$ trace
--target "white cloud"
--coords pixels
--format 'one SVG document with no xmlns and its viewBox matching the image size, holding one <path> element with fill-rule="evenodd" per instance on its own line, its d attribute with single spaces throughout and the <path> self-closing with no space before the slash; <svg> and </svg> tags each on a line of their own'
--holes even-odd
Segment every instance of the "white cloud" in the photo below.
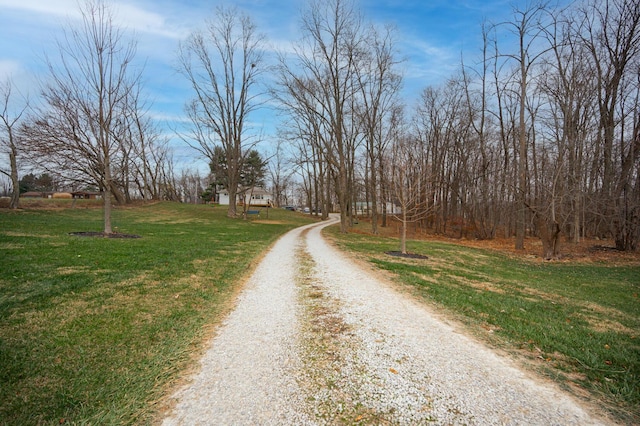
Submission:
<svg viewBox="0 0 640 426">
<path fill-rule="evenodd" d="M 182 124 L 191 122 L 186 115 L 177 113 L 165 112 L 155 112 L 151 111 L 149 115 L 150 118 L 157 122 L 168 123 L 172 125 Z"/>
<path fill-rule="evenodd" d="M 119 23 L 126 27 L 142 33 L 146 33 L 174 39 L 182 39 L 188 34 L 188 30 L 175 26 L 169 24 L 167 17 L 157 13 L 143 9 L 133 4 L 132 3 L 115 3 L 115 9 L 116 17 Z"/>
<path fill-rule="evenodd" d="M 0 82 L 4 81 L 10 78 L 14 78 L 17 74 L 18 75 L 21 68 L 20 64 L 16 61 L 10 60 L 4 60 L 0 59 Z"/>
<path fill-rule="evenodd" d="M 407 60 L 404 64 L 405 87 L 407 88 L 409 93 L 417 93 L 415 88 L 422 88 L 428 85 L 441 82 L 453 73 L 458 65 L 460 55 L 447 46 L 432 44 L 422 39 L 408 37 L 404 37 L 400 47 L 402 52 L 407 54 Z"/>
<path fill-rule="evenodd" d="M 144 9 L 131 2 L 122 1 L 107 4 L 113 6 L 112 11 L 117 24 L 141 33 L 147 33 L 175 39 L 184 37 L 187 32 L 183 29 L 169 25 L 167 17 L 155 12 Z M 73 0 L 0 0 L 0 9 L 4 8 L 34 14 L 46 15 L 53 18 L 67 17 L 74 19 L 80 19 L 80 9 L 81 1 Z"/>
<path fill-rule="evenodd" d="M 78 4 L 76 0 L 50 0 L 46 1 L 38 0 L 0 0 L 0 8 L 5 8 L 49 15 L 60 16 L 69 16 L 74 15 L 79 16 L 78 8 Z"/>
</svg>

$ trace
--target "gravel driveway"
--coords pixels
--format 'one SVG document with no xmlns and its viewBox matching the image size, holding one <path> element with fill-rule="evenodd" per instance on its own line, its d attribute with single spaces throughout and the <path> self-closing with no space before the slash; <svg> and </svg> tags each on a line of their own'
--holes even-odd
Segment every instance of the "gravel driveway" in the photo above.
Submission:
<svg viewBox="0 0 640 426">
<path fill-rule="evenodd" d="M 239 298 L 236 308 L 221 326 L 201 362 L 201 369 L 186 386 L 175 394 L 175 406 L 162 425 L 305 425 L 346 424 L 451 425 L 590 425 L 604 423 L 553 385 L 539 381 L 436 317 L 420 303 L 394 290 L 375 276 L 360 268 L 321 238 L 320 229 L 336 221 L 332 220 L 295 229 L 281 238 L 262 260 Z"/>
</svg>

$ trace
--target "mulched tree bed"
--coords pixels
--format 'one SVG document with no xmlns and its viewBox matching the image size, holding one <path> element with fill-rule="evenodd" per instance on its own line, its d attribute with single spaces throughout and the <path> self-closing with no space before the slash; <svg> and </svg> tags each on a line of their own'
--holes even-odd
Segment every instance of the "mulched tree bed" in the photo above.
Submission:
<svg viewBox="0 0 640 426">
<path fill-rule="evenodd" d="M 415 259 L 428 259 L 428 257 L 426 256 L 414 253 L 403 253 L 400 251 L 388 251 L 384 253 L 391 256 L 406 258 Z"/>
<path fill-rule="evenodd" d="M 131 238 L 129 239 L 141 238 L 141 236 L 133 234 L 116 233 L 106 234 L 103 232 L 94 232 L 89 231 L 85 232 L 72 232 L 68 234 L 71 235 L 85 237 L 93 237 L 116 238 Z"/>
</svg>

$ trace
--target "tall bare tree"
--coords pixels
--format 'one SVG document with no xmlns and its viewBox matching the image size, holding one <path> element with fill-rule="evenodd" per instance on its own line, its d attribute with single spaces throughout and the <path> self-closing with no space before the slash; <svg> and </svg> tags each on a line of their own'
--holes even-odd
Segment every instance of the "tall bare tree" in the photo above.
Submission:
<svg viewBox="0 0 640 426">
<path fill-rule="evenodd" d="M 477 150 L 469 154 L 476 155 L 475 166 L 470 170 L 465 171 L 471 176 L 471 181 L 476 183 L 472 203 L 470 218 L 476 231 L 476 237 L 480 239 L 487 239 L 495 236 L 498 219 L 495 206 L 498 200 L 496 186 L 499 182 L 498 176 L 492 173 L 492 165 L 495 161 L 495 152 L 491 146 L 491 117 L 489 111 L 490 94 L 489 81 L 490 66 L 489 57 L 489 26 L 483 22 L 482 27 L 482 58 L 479 69 L 467 67 L 462 59 L 461 78 L 462 88 L 465 94 L 465 104 L 468 115 L 468 122 L 471 128 L 469 138 L 477 142 Z"/>
<path fill-rule="evenodd" d="M 550 166 L 553 170 L 553 175 L 547 188 L 548 198 L 545 209 L 550 211 L 550 221 L 539 215 L 534 215 L 534 220 L 545 222 L 537 225 L 538 229 L 555 230 L 548 235 L 556 235 L 554 221 L 558 223 L 568 235 L 569 239 L 575 243 L 579 242 L 584 229 L 582 214 L 586 192 L 584 181 L 587 174 L 588 142 L 593 139 L 597 113 L 597 86 L 591 69 L 588 51 L 573 32 L 574 18 L 571 8 L 553 18 L 553 24 L 546 29 L 548 42 L 551 47 L 548 57 L 544 59 L 544 71 L 540 80 L 540 89 L 547 100 L 546 117 L 542 125 L 547 128 L 554 151 Z M 544 256 L 553 258 L 559 256 L 557 252 L 550 251 Z M 550 248 L 558 245 L 546 243 Z"/>
<path fill-rule="evenodd" d="M 193 33 L 180 47 L 179 54 L 180 70 L 187 79 L 196 95 L 187 106 L 187 113 L 192 124 L 193 140 L 187 142 L 212 162 L 214 155 L 214 147 L 219 144 L 224 150 L 228 162 L 227 179 L 230 203 L 226 214 L 230 217 L 236 217 L 236 200 L 242 165 L 245 157 L 255 144 L 257 139 L 247 136 L 247 118 L 260 104 L 257 88 L 258 78 L 263 71 L 262 66 L 264 38 L 256 32 L 256 27 L 250 18 L 237 10 L 218 7 L 215 18 L 207 21 L 206 30 Z"/>
<path fill-rule="evenodd" d="M 393 211 L 393 215 L 401 224 L 399 240 L 401 254 L 407 254 L 407 230 L 410 223 L 422 220 L 427 214 L 429 210 L 425 203 L 423 195 L 423 187 L 426 180 L 422 166 L 424 153 L 416 143 L 417 139 L 411 138 L 404 135 L 398 135 L 398 138 L 394 140 L 390 155 L 391 192 L 388 196 L 394 205 L 399 204 L 400 211 Z"/>
<path fill-rule="evenodd" d="M 400 107 L 398 96 L 402 79 L 396 68 L 399 62 L 396 58 L 393 29 L 389 26 L 381 30 L 374 27 L 369 31 L 367 44 L 370 48 L 363 51 L 360 59 L 356 68 L 356 74 L 360 96 L 358 100 L 359 105 L 357 113 L 365 140 L 369 166 L 368 191 L 371 201 L 371 216 L 372 232 L 377 234 L 379 201 L 385 201 L 379 196 L 385 193 L 381 189 L 379 184 L 383 182 L 384 170 L 383 154 L 390 142 Z"/>
<path fill-rule="evenodd" d="M 350 222 L 353 182 L 353 166 L 355 162 L 355 150 L 359 139 L 354 124 L 355 98 L 358 93 L 356 73 L 359 55 L 366 49 L 366 34 L 364 30 L 361 15 L 350 0 L 333 0 L 325 1 L 315 0 L 310 2 L 310 7 L 302 17 L 303 40 L 295 49 L 293 60 L 289 63 L 284 62 L 281 68 L 281 82 L 286 91 L 298 104 L 306 105 L 315 134 L 312 140 L 325 145 L 319 150 L 324 156 L 324 161 L 328 167 L 327 176 L 331 176 L 334 190 L 340 207 L 341 221 L 341 232 L 347 232 Z"/>
<path fill-rule="evenodd" d="M 273 194 L 275 207 L 281 207 L 287 203 L 287 190 L 289 189 L 294 171 L 291 167 L 290 160 L 288 157 L 289 154 L 285 151 L 285 141 L 282 139 L 278 139 L 274 150 L 269 157 L 268 170 L 271 183 L 271 190 Z"/>
<path fill-rule="evenodd" d="M 518 49 L 516 53 L 504 55 L 514 60 L 518 67 L 519 106 L 518 111 L 518 157 L 517 205 L 516 236 L 515 249 L 524 249 L 524 241 L 526 225 L 526 202 L 528 177 L 527 168 L 528 148 L 527 117 L 527 105 L 529 80 L 535 61 L 543 55 L 546 50 L 536 50 L 534 44 L 544 33 L 544 25 L 542 21 L 546 15 L 547 7 L 546 3 L 539 2 L 528 5 L 523 9 L 514 6 L 514 20 L 504 23 L 517 35 Z"/>
<path fill-rule="evenodd" d="M 635 200 L 630 206 L 628 194 L 634 192 L 634 169 L 637 169 L 640 158 L 640 143 L 634 130 L 637 125 L 631 113 L 637 108 L 638 80 L 638 70 L 640 66 L 640 2 L 625 0 L 612 0 L 598 1 L 592 0 L 579 10 L 579 24 L 573 34 L 583 42 L 590 54 L 593 71 L 597 85 L 599 120 L 598 144 L 601 148 L 599 159 L 602 164 L 600 199 L 599 211 L 604 213 L 605 222 L 614 236 L 617 248 L 626 250 L 640 248 L 637 224 L 640 220 L 640 204 Z"/>
<path fill-rule="evenodd" d="M 97 185 L 103 193 L 104 215 L 104 234 L 112 234 L 111 220 L 112 195 L 119 204 L 125 201 L 122 189 L 115 180 L 114 169 L 121 149 L 117 135 L 122 134 L 123 121 L 121 117 L 129 108 L 127 101 L 140 76 L 133 66 L 137 43 L 125 39 L 124 31 L 114 24 L 114 16 L 110 8 L 102 0 L 89 0 L 81 6 L 82 23 L 77 26 L 71 25 L 65 29 L 64 37 L 57 42 L 58 58 L 47 58 L 48 78 L 42 92 L 43 106 L 37 110 L 33 122 L 27 129 L 35 160 L 43 167 L 70 180 Z"/>
<path fill-rule="evenodd" d="M 22 105 L 15 104 L 16 100 L 12 94 L 14 87 L 11 80 L 8 79 L 0 85 L 0 149 L 3 154 L 7 153 L 9 160 L 9 169 L 0 168 L 0 172 L 10 178 L 12 189 L 10 204 L 10 209 L 17 209 L 19 205 L 20 190 L 19 189 L 19 182 L 18 155 L 21 149 L 22 140 L 18 130 L 28 105 L 28 101 L 21 102 Z"/>
<path fill-rule="evenodd" d="M 127 199 L 138 197 L 147 200 L 151 199 L 156 200 L 161 198 L 162 188 L 166 183 L 165 178 L 169 168 L 173 167 L 168 138 L 162 136 L 159 128 L 149 114 L 150 104 L 144 100 L 141 87 L 136 85 L 130 93 L 125 103 L 127 108 L 120 116 L 121 123 L 119 127 L 120 133 L 116 134 L 120 148 L 120 154 L 116 170 L 119 176 L 119 180 Z M 129 192 L 137 188 L 137 194 L 133 195 Z"/>
</svg>

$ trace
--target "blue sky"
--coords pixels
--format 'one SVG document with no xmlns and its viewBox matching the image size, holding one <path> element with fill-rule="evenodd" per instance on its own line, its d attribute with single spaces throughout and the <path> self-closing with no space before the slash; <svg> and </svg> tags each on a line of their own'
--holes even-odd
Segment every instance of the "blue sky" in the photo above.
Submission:
<svg viewBox="0 0 640 426">
<path fill-rule="evenodd" d="M 396 25 L 399 52 L 406 60 L 402 66 L 405 77 L 404 97 L 410 106 L 415 101 L 424 87 L 444 82 L 459 67 L 461 51 L 467 63 L 478 59 L 481 46 L 481 24 L 483 19 L 498 22 L 511 18 L 512 4 L 525 5 L 526 1 L 490 0 L 362 0 L 358 3 L 366 19 L 382 24 L 389 23 Z M 137 59 L 145 62 L 145 87 L 153 103 L 152 114 L 168 127 L 170 123 L 180 123 L 184 103 L 191 95 L 185 81 L 175 70 L 177 45 L 191 32 L 203 26 L 205 17 L 212 17 L 216 5 L 229 3 L 207 0 L 117 0 L 112 2 L 116 16 L 116 23 L 135 32 L 138 43 Z M 0 0 L 0 82 L 11 76 L 22 92 L 28 92 L 31 98 L 37 98 L 37 79 L 43 76 L 45 54 L 56 55 L 54 39 L 59 38 L 62 26 L 79 18 L 77 0 Z M 241 0 L 232 2 L 250 15 L 273 49 L 281 49 L 298 40 L 300 12 L 307 3 L 303 0 Z M 273 138 L 273 114 L 263 113 L 253 117 L 257 128 L 262 128 L 266 139 Z M 178 160 L 189 162 L 189 157 L 196 159 L 197 153 L 184 149 L 176 142 Z"/>
</svg>

